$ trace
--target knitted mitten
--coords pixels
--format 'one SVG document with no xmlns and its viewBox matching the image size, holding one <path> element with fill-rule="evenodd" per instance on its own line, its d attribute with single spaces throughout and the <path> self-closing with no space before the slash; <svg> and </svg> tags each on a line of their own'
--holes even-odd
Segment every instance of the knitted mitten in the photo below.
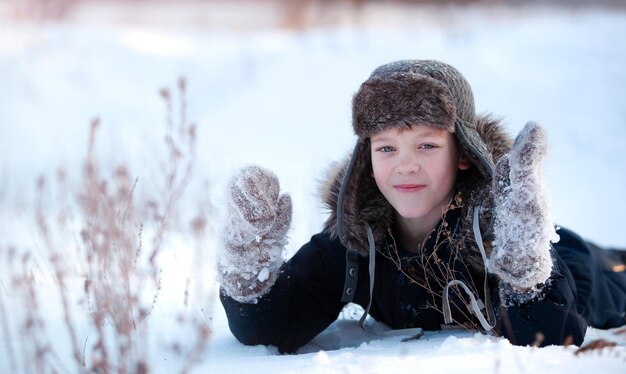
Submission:
<svg viewBox="0 0 626 374">
<path fill-rule="evenodd" d="M 550 215 L 548 196 L 543 180 L 542 162 L 547 152 L 547 143 L 545 133 L 539 125 L 529 122 L 518 135 L 510 152 L 497 162 L 493 188 L 495 197 L 495 220 L 493 250 L 490 260 L 491 269 L 506 285 L 518 290 L 534 289 L 546 282 L 550 275 L 552 267 L 552 259 L 550 253 L 550 242 L 559 241 Z"/>
<path fill-rule="evenodd" d="M 278 179 L 271 171 L 255 166 L 250 166 L 240 170 L 228 185 L 228 203 L 226 215 L 225 226 L 221 231 L 220 240 L 223 248 L 218 258 L 218 277 L 221 285 L 227 294 L 239 302 L 254 303 L 269 290 L 274 283 L 283 260 L 282 253 L 287 241 L 287 233 L 292 219 L 291 197 L 285 194 L 279 196 L 280 188 Z"/>
</svg>

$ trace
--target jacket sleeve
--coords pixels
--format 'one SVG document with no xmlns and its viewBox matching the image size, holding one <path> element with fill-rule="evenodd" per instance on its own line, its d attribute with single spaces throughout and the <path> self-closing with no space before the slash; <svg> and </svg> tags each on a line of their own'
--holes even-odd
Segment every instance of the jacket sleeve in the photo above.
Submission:
<svg viewBox="0 0 626 374">
<path fill-rule="evenodd" d="M 563 267 L 568 271 L 575 284 L 575 292 L 577 307 L 579 312 L 591 326 L 602 329 L 606 329 L 626 325 L 626 273 L 614 271 L 611 266 L 620 263 L 618 259 L 611 259 L 606 256 L 610 253 L 592 243 L 587 242 L 574 232 L 561 227 L 558 232 L 560 239 L 555 245 L 558 255 L 567 266 Z"/>
<path fill-rule="evenodd" d="M 539 346 L 573 344 L 579 345 L 583 342 L 587 325 L 586 321 L 578 312 L 576 307 L 575 286 L 569 272 L 557 254 L 553 251 L 554 264 L 551 276 L 545 285 L 541 296 L 522 303 L 508 302 L 508 306 L 501 302 L 493 304 L 500 306 L 496 313 L 497 319 L 496 332 L 505 337 L 514 345 L 535 345 Z M 499 291 L 492 292 L 493 298 L 500 298 Z"/>
<path fill-rule="evenodd" d="M 270 291 L 255 304 L 238 302 L 229 297 L 221 290 L 220 297 L 228 319 L 230 329 L 236 338 L 245 345 L 274 345 L 283 353 L 292 353 L 305 344 L 336 320 L 344 305 L 341 301 L 341 295 L 345 270 L 345 248 L 336 240 L 331 240 L 327 233 L 322 233 L 312 237 L 311 241 L 306 244 L 287 262 L 283 264 L 276 282 Z"/>
</svg>

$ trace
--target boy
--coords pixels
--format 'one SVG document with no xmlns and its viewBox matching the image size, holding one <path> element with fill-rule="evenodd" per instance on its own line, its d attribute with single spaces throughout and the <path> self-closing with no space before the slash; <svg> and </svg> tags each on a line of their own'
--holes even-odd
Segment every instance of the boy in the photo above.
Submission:
<svg viewBox="0 0 626 374">
<path fill-rule="evenodd" d="M 449 323 L 506 337 L 514 344 L 581 344 L 587 325 L 606 328 L 625 324 L 626 282 L 624 274 L 611 272 L 600 264 L 593 249 L 572 232 L 560 228 L 557 235 L 548 212 L 547 194 L 542 181 L 541 167 L 547 144 L 541 127 L 529 122 L 512 144 L 495 119 L 476 115 L 470 85 L 454 67 L 434 60 L 396 61 L 377 68 L 353 97 L 353 126 L 358 139 L 352 156 L 329 175 L 324 197 L 331 213 L 323 231 L 315 236 L 284 264 L 281 257 L 291 219 L 291 201 L 288 195 L 280 195 L 278 179 L 270 172 L 258 167 L 244 168 L 231 182 L 227 225 L 221 236 L 224 249 L 218 262 L 222 300 L 232 333 L 243 343 L 274 345 L 282 352 L 294 352 L 331 324 L 348 301 L 362 305 L 367 314 L 395 329 L 409 328 L 438 329 Z"/>
</svg>

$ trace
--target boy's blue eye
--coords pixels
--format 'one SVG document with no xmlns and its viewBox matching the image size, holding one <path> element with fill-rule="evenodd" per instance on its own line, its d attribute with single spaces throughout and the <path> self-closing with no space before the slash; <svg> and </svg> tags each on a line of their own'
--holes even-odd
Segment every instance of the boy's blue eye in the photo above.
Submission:
<svg viewBox="0 0 626 374">
<path fill-rule="evenodd" d="M 386 146 L 379 148 L 379 151 L 384 153 L 391 152 L 393 151 L 393 147 L 389 146 Z"/>
<path fill-rule="evenodd" d="M 418 147 L 420 148 L 425 149 L 433 149 L 437 147 L 433 144 L 425 143 L 427 144 L 422 144 Z"/>
</svg>

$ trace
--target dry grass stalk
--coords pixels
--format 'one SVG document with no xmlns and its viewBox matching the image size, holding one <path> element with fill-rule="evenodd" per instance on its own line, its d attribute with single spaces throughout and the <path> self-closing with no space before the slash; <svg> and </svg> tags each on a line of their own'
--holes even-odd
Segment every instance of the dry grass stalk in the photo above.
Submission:
<svg viewBox="0 0 626 374">
<path fill-rule="evenodd" d="M 626 327 L 621 327 L 623 328 L 619 328 L 613 331 L 613 334 L 618 336 L 622 336 L 622 337 L 626 338 Z"/>
<path fill-rule="evenodd" d="M 167 236 L 172 234 L 180 205 L 190 181 L 195 161 L 196 126 L 188 122 L 186 116 L 186 82 L 181 78 L 178 83 L 178 116 L 175 122 L 172 95 L 167 89 L 160 91 L 167 109 L 165 145 L 167 166 L 162 172 L 163 186 L 154 197 L 139 195 L 137 187 L 139 180 L 133 177 L 125 165 L 119 165 L 110 173 L 103 172 L 96 151 L 96 143 L 99 120 L 91 122 L 88 145 L 78 192 L 72 194 L 64 171 L 57 172 L 59 214 L 52 220 L 42 200 L 38 201 L 35 211 L 37 233 L 47 253 L 42 265 L 50 274 L 59 298 L 45 301 L 59 303 L 72 357 L 70 361 L 59 358 L 50 340 L 45 322 L 46 312 L 33 275 L 34 264 L 28 251 L 18 264 L 16 250 L 0 252 L 11 273 L 12 290 L 17 290 L 25 313 L 21 329 L 22 353 L 9 346 L 11 368 L 17 371 L 22 365 L 26 372 L 68 372 L 67 363 L 74 362 L 76 372 L 123 373 L 147 373 L 151 370 L 148 319 L 156 304 L 161 288 L 161 271 L 158 259 Z M 188 319 L 182 311 L 173 323 L 186 324 L 196 331 L 195 342 L 187 349 L 178 349 L 186 358 L 181 369 L 184 373 L 198 362 L 211 334 L 206 318 L 193 309 L 194 315 Z M 0 297 L 0 322 L 5 336 L 11 336 L 11 312 Z M 49 187 L 43 177 L 37 181 L 38 196 L 45 196 Z M 77 303 L 72 298 L 75 289 L 82 289 L 84 298 Z M 81 325 L 76 315 L 86 312 L 87 326 Z M 198 217 L 195 229 L 200 231 L 207 225 Z M 70 247 L 75 247 L 76 264 L 72 265 Z M 83 278 L 79 287 L 74 280 Z"/>
<path fill-rule="evenodd" d="M 610 341 L 602 339 L 594 340 L 583 346 L 582 346 L 575 351 L 574 354 L 577 355 L 584 353 L 592 352 L 597 351 L 602 351 L 617 346 L 617 343 Z"/>
</svg>

